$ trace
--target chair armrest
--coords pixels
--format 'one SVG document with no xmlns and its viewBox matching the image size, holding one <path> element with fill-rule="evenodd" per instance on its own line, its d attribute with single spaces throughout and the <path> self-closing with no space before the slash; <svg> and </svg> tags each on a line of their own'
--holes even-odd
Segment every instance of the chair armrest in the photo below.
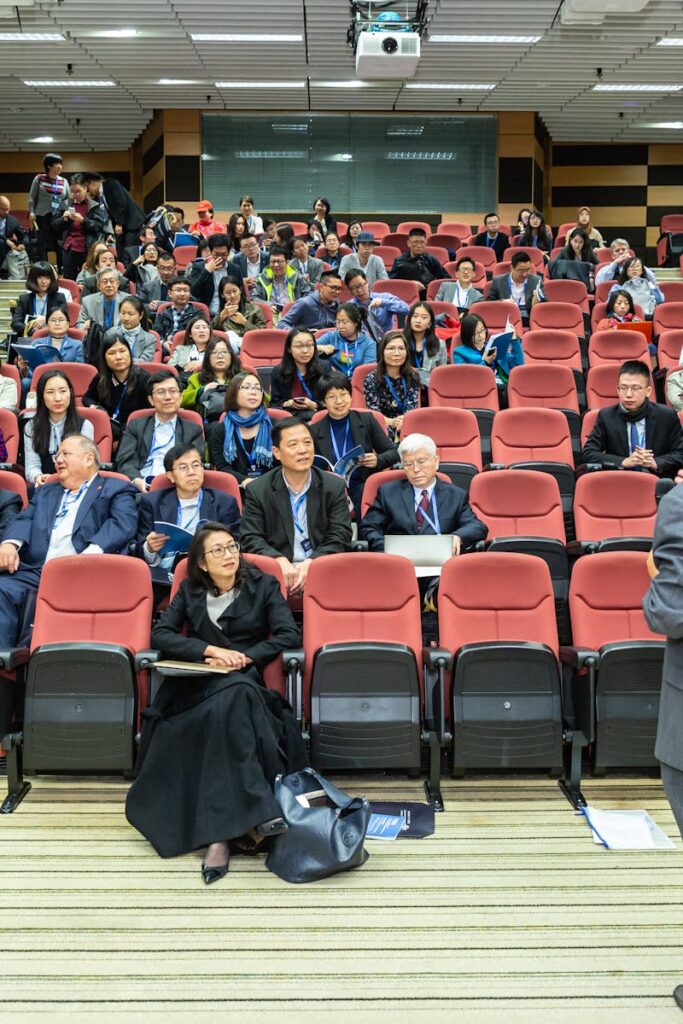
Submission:
<svg viewBox="0 0 683 1024">
<path fill-rule="evenodd" d="M 596 668 L 601 658 L 599 652 L 593 649 L 581 648 L 572 645 L 560 647 L 560 658 L 562 662 L 578 672 L 591 665 Z"/>
<path fill-rule="evenodd" d="M 423 661 L 425 668 L 425 716 L 427 724 L 435 733 L 439 743 L 442 747 L 450 738 L 446 732 L 446 672 L 451 670 L 453 663 L 453 655 L 446 648 L 423 648 Z"/>
<path fill-rule="evenodd" d="M 3 471 L 12 472 L 16 473 L 24 478 L 24 467 L 17 463 L 13 463 L 7 462 L 5 463 L 0 463 L 0 470 Z"/>
<path fill-rule="evenodd" d="M 27 663 L 29 659 L 29 648 L 25 647 L 16 648 L 0 650 L 0 669 L 8 671 L 12 671 L 18 667 Z"/>
<path fill-rule="evenodd" d="M 357 540 L 352 541 L 351 550 L 354 552 L 368 552 L 369 548 L 368 543 L 366 540 L 357 539 Z"/>
<path fill-rule="evenodd" d="M 284 651 L 281 656 L 283 669 L 286 681 L 286 692 L 287 698 L 293 710 L 298 724 L 302 727 L 303 713 L 303 677 L 305 665 L 305 657 L 303 649 Z"/>
<path fill-rule="evenodd" d="M 503 470 L 507 468 L 505 464 L 499 463 L 495 463 L 491 462 L 484 468 L 484 472 L 491 471 Z"/>
<path fill-rule="evenodd" d="M 578 541 L 574 540 L 567 543 L 566 547 L 568 556 L 571 558 L 577 558 L 587 554 L 594 554 L 598 550 L 599 542 L 587 541 Z"/>
<path fill-rule="evenodd" d="M 560 650 L 560 656 L 563 666 L 569 674 L 568 689 L 571 696 L 571 706 L 568 702 L 568 694 L 563 690 L 563 712 L 566 721 L 570 722 L 573 730 L 579 729 L 585 738 L 586 743 L 592 743 L 595 733 L 595 677 L 600 658 L 599 651 L 573 646 L 562 646 Z"/>
<path fill-rule="evenodd" d="M 160 652 L 156 650 L 149 649 L 138 651 L 134 657 L 134 662 L 135 670 L 138 671 L 149 668 L 159 660 L 160 656 Z"/>
</svg>

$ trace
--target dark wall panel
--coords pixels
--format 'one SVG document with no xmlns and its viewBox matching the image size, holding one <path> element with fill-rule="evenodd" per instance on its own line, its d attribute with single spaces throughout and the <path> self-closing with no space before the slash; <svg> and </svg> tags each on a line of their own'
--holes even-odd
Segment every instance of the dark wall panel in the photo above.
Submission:
<svg viewBox="0 0 683 1024">
<path fill-rule="evenodd" d="M 683 186 L 683 165 L 650 165 L 648 168 L 648 185 L 659 186 Z M 681 205 L 683 205 L 683 193 L 681 199 Z"/>
<path fill-rule="evenodd" d="M 200 200 L 200 175 L 201 169 L 199 156 L 168 156 L 166 160 L 166 194 L 173 198 L 195 201 Z"/>
<path fill-rule="evenodd" d="M 589 166 L 644 165 L 648 164 L 648 145 L 614 145 L 610 146 L 554 145 L 552 151 L 553 166 L 567 166 L 584 167 Z"/>
<path fill-rule="evenodd" d="M 146 174 L 164 157 L 164 134 L 162 133 L 143 154 L 143 173 Z"/>
<path fill-rule="evenodd" d="M 144 197 L 144 209 L 147 211 L 151 211 L 164 202 L 164 186 L 162 181 Z"/>
<path fill-rule="evenodd" d="M 552 206 L 577 206 L 581 204 L 586 204 L 590 206 L 647 206 L 647 186 L 594 186 L 578 185 L 576 186 L 557 186 L 552 188 Z"/>
<path fill-rule="evenodd" d="M 531 157 L 500 157 L 499 162 L 499 174 L 498 199 L 500 203 L 517 203 L 521 205 L 529 202 L 533 186 L 533 166 L 534 162 Z"/>
</svg>

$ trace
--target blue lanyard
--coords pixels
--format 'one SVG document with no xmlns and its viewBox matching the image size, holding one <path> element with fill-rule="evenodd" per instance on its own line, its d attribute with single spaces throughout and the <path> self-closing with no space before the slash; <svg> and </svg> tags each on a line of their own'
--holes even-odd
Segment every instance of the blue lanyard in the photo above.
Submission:
<svg viewBox="0 0 683 1024">
<path fill-rule="evenodd" d="M 306 536 L 307 532 L 303 527 L 299 521 L 299 515 L 302 508 L 306 502 L 308 492 L 306 492 L 299 496 L 292 504 L 293 519 L 295 528 L 302 536 Z"/>
<path fill-rule="evenodd" d="M 491 240 L 488 235 L 487 233 L 487 246 L 490 248 L 494 248 L 498 236 L 496 232 L 496 235 Z"/>
<path fill-rule="evenodd" d="M 117 420 L 118 418 L 122 403 L 126 393 L 128 385 L 128 378 L 123 385 L 118 403 L 111 417 L 113 420 Z"/>
<path fill-rule="evenodd" d="M 199 518 L 203 497 L 203 490 L 200 488 L 196 505 L 196 512 L 193 513 L 185 527 L 189 531 L 189 527 L 196 515 Z M 183 510 L 179 499 L 178 501 L 177 518 L 176 524 L 179 528 L 182 524 L 182 512 Z"/>
<path fill-rule="evenodd" d="M 412 349 L 416 367 L 422 368 L 424 363 L 425 345 L 419 353 L 416 345 L 412 347 Z"/>
<path fill-rule="evenodd" d="M 345 339 L 343 342 L 343 354 L 344 352 L 343 371 L 349 377 L 351 377 L 354 369 L 357 350 L 355 342 L 350 351 L 350 349 Z M 351 356 L 351 362 L 348 361 Z M 342 362 L 341 357 L 339 362 Z"/>
<path fill-rule="evenodd" d="M 56 521 L 66 516 L 70 507 L 79 502 L 85 491 L 89 483 L 86 480 L 79 488 L 75 495 L 73 495 L 69 492 L 65 491 L 58 511 L 55 518 Z"/>
<path fill-rule="evenodd" d="M 113 324 L 114 311 L 115 307 L 115 299 L 108 300 L 104 299 L 103 303 L 104 315 L 104 325 L 106 329 L 110 328 Z"/>
<path fill-rule="evenodd" d="M 432 496 L 430 500 L 430 508 L 433 510 L 434 518 L 432 519 L 428 512 L 421 508 L 420 509 L 419 500 L 416 501 L 415 505 L 416 515 L 418 511 L 418 509 L 426 523 L 434 530 L 435 534 L 440 535 L 440 522 L 437 509 L 436 502 L 434 498 L 434 492 L 432 492 Z"/>
<path fill-rule="evenodd" d="M 245 445 L 239 429 L 235 429 L 235 435 L 236 439 L 240 446 L 249 464 L 250 470 L 253 470 L 256 462 L 256 456 L 248 452 Z"/>
<path fill-rule="evenodd" d="M 48 300 L 46 296 L 40 299 L 38 295 L 34 293 L 34 314 L 37 316 L 45 316 L 47 312 L 47 306 Z"/>
<path fill-rule="evenodd" d="M 399 399 L 398 394 L 389 376 L 385 374 L 385 382 L 394 399 L 399 410 L 402 414 L 405 413 L 407 405 L 407 397 L 408 389 L 406 380 L 402 378 L 403 396 L 403 400 Z"/>
<path fill-rule="evenodd" d="M 313 400 L 313 396 L 306 382 L 304 377 L 297 368 L 296 373 L 298 378 L 304 390 L 307 397 L 311 400 Z"/>
<path fill-rule="evenodd" d="M 148 460 L 153 462 L 154 455 L 158 452 L 167 450 L 173 443 L 174 439 L 172 436 L 168 442 L 156 444 L 155 442 L 156 434 L 156 427 L 155 425 L 152 441 L 152 445 L 149 453 Z"/>
<path fill-rule="evenodd" d="M 336 439 L 335 433 L 331 425 L 331 420 L 330 423 L 330 434 L 331 442 L 335 455 L 336 462 L 343 457 L 348 449 L 348 441 L 350 430 L 350 425 L 347 417 L 342 446 L 342 451 L 340 452 Z"/>
</svg>

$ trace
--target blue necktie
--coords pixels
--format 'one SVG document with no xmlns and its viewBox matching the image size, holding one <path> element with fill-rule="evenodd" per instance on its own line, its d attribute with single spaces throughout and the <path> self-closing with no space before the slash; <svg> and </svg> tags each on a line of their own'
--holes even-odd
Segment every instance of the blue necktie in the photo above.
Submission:
<svg viewBox="0 0 683 1024">
<path fill-rule="evenodd" d="M 637 426 L 635 421 L 630 424 L 630 433 L 631 455 L 639 445 L 639 436 Z"/>
</svg>

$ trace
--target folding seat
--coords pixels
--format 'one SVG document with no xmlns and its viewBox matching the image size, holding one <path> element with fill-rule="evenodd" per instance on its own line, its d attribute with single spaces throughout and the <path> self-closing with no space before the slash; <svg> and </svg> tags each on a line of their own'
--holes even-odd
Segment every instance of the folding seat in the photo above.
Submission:
<svg viewBox="0 0 683 1024">
<path fill-rule="evenodd" d="M 353 372 L 352 379 L 352 408 L 366 410 L 364 390 L 364 381 L 366 376 L 371 372 L 376 370 L 377 363 L 359 365 Z"/>
<path fill-rule="evenodd" d="M 597 259 L 599 264 L 602 265 L 613 261 L 612 249 L 608 247 L 601 247 L 594 250 L 594 254 Z M 629 254 L 633 255 L 632 249 Z"/>
<path fill-rule="evenodd" d="M 242 506 L 242 499 L 239 485 L 235 477 L 228 473 L 214 470 L 204 470 L 204 486 L 228 494 L 236 500 L 241 514 Z M 149 491 L 153 492 L 171 487 L 168 478 L 165 474 L 160 474 L 151 481 Z"/>
<path fill-rule="evenodd" d="M 426 685 L 423 671 L 419 592 L 414 568 L 408 559 L 383 553 L 332 554 L 314 560 L 309 570 L 303 599 L 304 649 L 298 656 L 303 682 L 303 721 L 309 725 L 311 763 L 322 770 L 395 769 L 419 773 L 423 740 L 430 748 L 430 794 L 437 807 L 440 803 L 439 786 L 441 746 L 444 740 L 442 695 L 437 682 Z"/>
<path fill-rule="evenodd" d="M 7 451 L 7 462 L 2 464 L 2 468 L 7 469 L 11 467 L 23 472 L 17 464 L 21 435 L 21 429 L 15 413 L 8 409 L 0 408 L 0 430 L 2 433 Z"/>
<path fill-rule="evenodd" d="M 445 233 L 437 232 L 428 236 L 427 241 L 428 246 L 438 246 L 457 253 L 462 243 L 461 237 L 455 234 Z"/>
<path fill-rule="evenodd" d="M 437 231 L 440 233 L 445 233 L 453 235 L 459 238 L 461 243 L 471 235 L 471 226 L 462 222 L 443 222 L 437 226 Z"/>
<path fill-rule="evenodd" d="M 657 510 L 655 491 L 657 480 L 655 475 L 626 470 L 619 472 L 584 473 L 577 478 L 574 500 L 574 518 L 577 550 L 590 553 L 601 551 L 626 550 L 650 551 Z"/>
<path fill-rule="evenodd" d="M 261 309 L 265 319 L 265 327 L 268 329 L 273 327 L 273 312 L 270 306 L 267 302 L 250 298 L 251 304 Z M 220 336 L 223 332 L 214 331 L 214 334 Z"/>
<path fill-rule="evenodd" d="M 616 279 L 610 279 L 610 280 L 597 283 L 595 287 L 595 303 L 607 303 L 608 299 L 609 293 L 616 282 Z"/>
<path fill-rule="evenodd" d="M 436 317 L 437 316 L 444 314 L 455 320 L 459 320 L 459 315 L 457 307 L 452 303 L 434 299 L 428 300 Z"/>
<path fill-rule="evenodd" d="M 195 299 L 191 299 L 192 304 L 196 308 L 198 312 L 202 312 L 209 321 L 211 318 L 207 305 Z M 160 303 L 157 309 L 157 313 L 162 311 L 170 306 L 172 303 L 168 301 L 165 301 Z"/>
<path fill-rule="evenodd" d="M 526 365 L 540 364 L 568 366 L 573 372 L 580 408 L 584 408 L 586 403 L 582 356 L 579 340 L 573 332 L 568 331 L 536 329 L 526 331 L 522 341 Z"/>
<path fill-rule="evenodd" d="M 683 235 L 683 215 L 677 214 L 669 214 L 660 219 L 660 236 L 657 242 L 657 262 L 659 266 L 675 266 L 677 257 L 681 252 L 681 235 Z"/>
<path fill-rule="evenodd" d="M 171 344 L 170 352 L 169 355 L 172 355 L 175 350 L 183 341 L 186 331 L 182 330 L 174 333 Z M 213 330 L 213 335 L 223 339 L 228 343 L 230 340 L 228 334 L 225 332 L 217 330 Z M 175 367 L 167 364 L 164 368 L 175 372 Z M 266 305 L 265 303 L 259 305 Z"/>
<path fill-rule="evenodd" d="M 614 550 L 579 559 L 573 568 L 569 596 L 574 646 L 565 652 L 566 661 L 573 668 L 571 686 L 576 722 L 592 747 L 594 771 L 600 772 L 609 767 L 640 768 L 657 766 L 654 752 L 665 641 L 649 629 L 642 611 L 642 599 L 649 586 L 646 552 Z"/>
<path fill-rule="evenodd" d="M 501 222 L 498 229 L 500 233 L 507 235 L 509 239 L 511 235 L 511 225 Z M 485 223 L 480 223 L 477 227 L 475 234 L 480 234 L 487 230 Z"/>
<path fill-rule="evenodd" d="M 408 234 L 401 232 L 388 232 L 381 241 L 384 246 L 390 246 L 398 248 L 402 254 L 408 251 L 407 244 Z"/>
<path fill-rule="evenodd" d="M 337 233 L 340 240 L 345 237 L 348 231 L 349 226 L 348 222 L 341 220 L 337 220 Z"/>
<path fill-rule="evenodd" d="M 487 277 L 492 275 L 493 268 L 497 261 L 497 258 L 494 251 L 486 246 L 470 245 L 464 245 L 458 250 L 456 262 L 465 257 L 473 259 L 484 267 Z"/>
<path fill-rule="evenodd" d="M 22 508 L 26 507 L 28 503 L 28 499 L 27 486 L 24 477 L 17 473 L 4 470 L 0 468 L 0 490 L 10 491 L 19 495 L 22 501 Z"/>
<path fill-rule="evenodd" d="M 541 274 L 544 269 L 545 263 L 542 251 L 534 247 L 524 246 L 512 246 L 508 251 L 510 260 L 515 253 L 522 252 L 529 256 L 533 268 L 532 273 Z"/>
<path fill-rule="evenodd" d="M 492 275 L 494 277 L 507 275 L 511 272 L 512 266 L 510 260 L 504 260 L 496 263 L 493 268 Z"/>
<path fill-rule="evenodd" d="M 591 367 L 587 374 L 586 381 L 586 396 L 588 409 L 599 409 L 613 405 L 619 400 L 617 391 L 619 372 L 619 363 L 607 363 Z"/>
<path fill-rule="evenodd" d="M 111 466 L 112 460 L 113 437 L 110 418 L 104 410 L 94 407 L 85 407 L 78 404 L 77 411 L 78 415 L 92 424 L 94 432 L 94 440 L 99 452 L 101 464 L 105 466 Z"/>
<path fill-rule="evenodd" d="M 410 231 L 414 229 L 420 229 L 425 231 L 428 235 L 432 233 L 432 228 L 428 223 L 419 221 L 405 221 L 398 224 L 396 230 L 399 233 L 409 234 Z"/>
<path fill-rule="evenodd" d="M 411 305 L 419 300 L 421 287 L 417 281 L 403 280 L 384 279 L 376 281 L 372 286 L 370 291 L 374 294 L 381 292 L 389 292 Z"/>
<path fill-rule="evenodd" d="M 179 371 L 177 366 L 162 362 L 149 361 L 144 364 L 144 368 L 150 375 L 157 372 L 166 371 L 172 373 L 175 377 L 179 377 Z"/>
<path fill-rule="evenodd" d="M 477 516 L 488 525 L 489 533 L 485 546 L 490 552 L 509 551 L 533 555 L 542 558 L 548 566 L 553 584 L 558 631 L 561 643 L 570 643 L 570 633 L 567 602 L 569 573 L 563 510 L 557 482 L 551 475 L 522 470 L 502 470 L 492 473 L 482 473 L 473 480 L 470 489 L 470 503 Z"/>
<path fill-rule="evenodd" d="M 638 331 L 606 330 L 608 331 L 594 331 L 590 338 L 588 345 L 588 358 L 590 367 L 608 363 L 615 363 L 620 364 L 628 360 L 641 360 L 651 367 L 651 359 L 645 335 Z"/>
<path fill-rule="evenodd" d="M 281 362 L 283 355 L 286 332 L 275 328 L 251 330 L 243 336 L 240 354 L 240 359 L 243 364 L 257 368 L 264 366 L 275 366 Z"/>
<path fill-rule="evenodd" d="M 315 252 L 315 258 L 324 260 L 327 255 L 327 251 L 324 245 L 320 245 Z M 340 243 L 339 252 L 342 256 L 351 254 L 354 251 L 348 246 Z"/>
<path fill-rule="evenodd" d="M 431 437 L 437 447 L 441 470 L 454 483 L 468 491 L 473 477 L 482 471 L 481 440 L 476 416 L 470 410 L 454 408 L 422 408 L 405 413 L 401 430 L 401 439 L 412 433 L 421 433 Z"/>
<path fill-rule="evenodd" d="M 449 560 L 442 569 L 438 605 L 440 647 L 436 651 L 453 671 L 449 703 L 453 744 L 453 775 L 461 775 L 468 769 L 519 769 L 538 768 L 561 773 L 563 735 L 558 641 L 552 583 L 547 564 L 542 559 L 524 554 L 501 552 L 473 553 Z"/>
<path fill-rule="evenodd" d="M 58 284 L 59 288 L 68 291 L 71 297 L 71 301 L 80 304 L 81 288 L 74 280 L 62 277 L 58 277 Z"/>
<path fill-rule="evenodd" d="M 176 260 L 176 270 L 179 275 L 184 274 L 188 266 L 197 256 L 197 245 L 182 245 L 174 247 L 173 254 Z"/>
<path fill-rule="evenodd" d="M 386 235 L 390 233 L 390 227 L 386 222 L 376 221 L 362 221 L 362 230 L 371 232 L 374 236 L 375 240 L 381 243 Z"/>
<path fill-rule="evenodd" d="M 662 332 L 670 330 L 678 330 L 683 329 L 683 302 L 671 302 L 667 301 L 655 307 L 652 323 L 654 338 L 658 337 Z"/>
<path fill-rule="evenodd" d="M 75 397 L 78 402 L 87 390 L 91 382 L 97 374 L 97 368 L 87 363 L 63 362 L 58 363 L 45 363 L 38 366 L 33 372 L 30 386 L 30 390 L 36 390 L 38 382 L 43 374 L 57 368 L 67 376 L 73 388 Z"/>
<path fill-rule="evenodd" d="M 585 285 L 582 281 L 574 280 L 549 280 L 543 284 L 543 290 L 547 300 L 551 302 L 563 302 L 578 306 L 581 310 L 585 317 L 590 317 L 590 309 L 587 290 Z"/>
<path fill-rule="evenodd" d="M 559 257 L 563 249 L 563 245 L 557 244 L 551 250 L 549 254 L 549 260 L 552 261 Z M 547 270 L 547 268 L 544 269 Z"/>
<path fill-rule="evenodd" d="M 482 318 L 490 333 L 496 333 L 504 330 L 508 320 L 515 328 L 520 339 L 523 333 L 523 327 L 519 308 L 516 303 L 508 300 L 499 301 L 495 300 L 489 301 L 485 300 L 471 304 L 469 312 Z"/>
<path fill-rule="evenodd" d="M 499 397 L 495 377 L 489 367 L 474 365 L 450 365 L 435 368 L 430 375 L 429 388 L 429 407 L 471 409 L 477 419 L 481 437 L 482 459 L 485 465 L 491 460 L 491 432 L 494 415 L 499 410 Z"/>
<path fill-rule="evenodd" d="M 586 411 L 583 417 L 581 432 L 581 446 L 583 448 L 596 422 L 599 412 L 599 408 L 593 408 Z"/>
<path fill-rule="evenodd" d="M 532 364 L 513 367 L 508 384 L 508 408 L 538 408 L 557 409 L 565 415 L 570 429 L 574 455 L 578 455 L 580 448 L 580 432 L 581 424 L 577 389 L 573 371 L 566 365 Z"/>
<path fill-rule="evenodd" d="M 71 328 L 75 328 L 81 311 L 81 306 L 78 302 L 72 301 L 67 301 L 67 314 Z"/>
<path fill-rule="evenodd" d="M 443 266 L 449 261 L 450 255 L 446 247 L 436 244 L 428 244 L 426 248 L 427 253 L 431 255 Z"/>
<path fill-rule="evenodd" d="M 670 302 L 683 303 L 683 281 L 663 281 L 659 282 L 659 287 L 664 295 L 666 302 Z"/>
<path fill-rule="evenodd" d="M 22 731 L 4 738 L 3 745 L 7 753 L 9 793 L 3 811 L 12 810 L 28 789 L 22 778 L 22 766 L 27 771 L 69 771 L 132 772 L 134 757 L 134 738 L 142 709 L 148 704 L 148 673 L 155 654 L 149 650 L 152 609 L 151 577 L 144 561 L 119 555 L 78 555 L 49 560 L 43 569 L 38 590 L 30 652 L 22 648 L 0 653 L 0 667 L 10 669 L 27 664 Z"/>
<path fill-rule="evenodd" d="M 571 222 L 566 222 L 560 225 L 556 238 L 557 243 L 560 244 L 564 244 L 564 241 L 560 243 L 560 238 L 565 239 L 567 235 L 575 229 L 577 225 L 575 221 Z"/>
<path fill-rule="evenodd" d="M 492 450 L 492 463 L 508 468 L 527 469 L 549 473 L 557 480 L 565 518 L 565 527 L 568 537 L 573 537 L 572 510 L 575 479 L 572 445 L 568 424 L 565 416 L 559 410 L 539 408 L 510 408 L 497 413 L 494 419 L 491 438 Z"/>
<path fill-rule="evenodd" d="M 591 315 L 591 330 L 595 331 L 600 323 L 607 315 L 607 301 L 604 302 L 596 300 Z M 636 315 L 640 320 L 644 320 L 644 313 L 641 305 L 634 302 L 634 310 Z"/>
<path fill-rule="evenodd" d="M 571 330 L 580 338 L 585 337 L 586 331 L 583 318 L 583 314 L 578 307 L 569 302 L 537 302 L 532 306 L 530 314 L 530 329 L 552 329 Z"/>
<path fill-rule="evenodd" d="M 390 469 L 372 473 L 366 480 L 363 489 L 361 501 L 361 518 L 365 515 L 370 507 L 375 501 L 379 488 L 384 484 L 395 481 L 405 479 L 407 474 L 401 469 Z M 448 475 L 439 469 L 436 475 L 438 479 L 447 484 L 452 483 Z"/>
<path fill-rule="evenodd" d="M 374 248 L 373 254 L 377 256 L 383 260 L 386 269 L 388 272 L 391 268 L 395 259 L 401 255 L 401 251 L 398 247 L 385 245 L 379 245 Z"/>
</svg>

